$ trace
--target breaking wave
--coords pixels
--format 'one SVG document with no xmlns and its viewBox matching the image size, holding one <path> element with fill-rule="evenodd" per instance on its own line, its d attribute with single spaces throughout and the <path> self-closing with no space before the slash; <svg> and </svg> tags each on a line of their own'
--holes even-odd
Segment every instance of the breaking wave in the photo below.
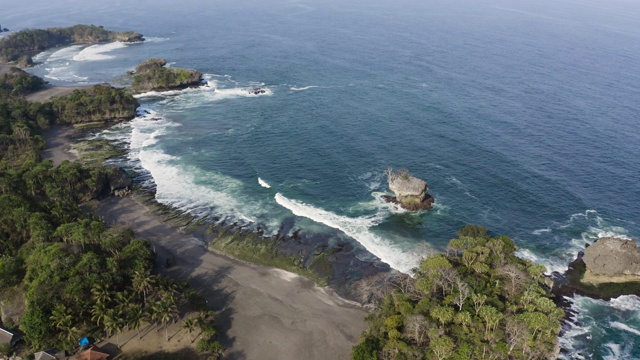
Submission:
<svg viewBox="0 0 640 360">
<path fill-rule="evenodd" d="M 403 250 L 398 245 L 371 232 L 370 228 L 379 224 L 384 219 L 379 213 L 373 216 L 353 218 L 336 214 L 304 203 L 296 200 L 289 199 L 278 192 L 275 196 L 275 201 L 283 207 L 288 209 L 295 215 L 307 218 L 330 227 L 341 231 L 357 241 L 372 254 L 378 257 L 382 261 L 388 264 L 393 268 L 404 273 L 411 274 L 411 270 L 419 265 L 420 260 L 424 257 L 425 254 Z"/>
<path fill-rule="evenodd" d="M 98 61 L 111 59 L 115 57 L 115 56 L 105 54 L 109 52 L 118 49 L 125 48 L 127 45 L 121 42 L 111 42 L 113 43 L 91 45 L 85 48 L 72 58 L 75 61 Z"/>
</svg>

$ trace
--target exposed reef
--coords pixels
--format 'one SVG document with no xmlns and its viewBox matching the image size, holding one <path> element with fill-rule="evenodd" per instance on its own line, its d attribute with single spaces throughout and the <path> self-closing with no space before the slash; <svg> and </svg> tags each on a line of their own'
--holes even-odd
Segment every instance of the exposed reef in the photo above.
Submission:
<svg viewBox="0 0 640 360">
<path fill-rule="evenodd" d="M 157 58 L 145 61 L 139 64 L 132 75 L 133 79 L 131 89 L 137 93 L 141 93 L 151 91 L 166 91 L 198 86 L 202 85 L 202 74 L 196 70 L 192 70 L 179 68 L 166 68 L 166 60 Z"/>
<path fill-rule="evenodd" d="M 403 208 L 411 211 L 424 210 L 430 210 L 435 200 L 428 192 L 428 187 L 426 181 L 410 175 L 408 169 L 401 169 L 394 173 L 392 169 L 388 168 L 385 172 L 388 180 L 389 188 L 396 196 L 385 195 L 384 198 L 386 201 L 398 204 Z"/>
</svg>

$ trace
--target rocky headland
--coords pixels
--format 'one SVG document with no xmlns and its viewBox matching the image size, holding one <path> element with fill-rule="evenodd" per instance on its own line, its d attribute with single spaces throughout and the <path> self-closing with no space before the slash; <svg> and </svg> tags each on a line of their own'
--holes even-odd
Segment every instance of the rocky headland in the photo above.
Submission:
<svg viewBox="0 0 640 360">
<path fill-rule="evenodd" d="M 398 204 L 403 208 L 411 211 L 424 210 L 430 210 L 435 200 L 428 192 L 428 187 L 426 181 L 410 175 L 408 169 L 401 169 L 394 173 L 390 167 L 384 172 L 387 176 L 389 188 L 396 196 L 384 195 L 386 201 Z"/>
<path fill-rule="evenodd" d="M 75 26 L 64 28 L 51 28 L 43 30 L 39 29 L 28 29 L 13 33 L 6 37 L 0 40 L 0 63 L 13 63 L 21 67 L 25 67 L 32 64 L 32 55 L 50 48 L 67 45 L 76 44 L 89 44 L 115 41 L 124 42 L 137 42 L 144 41 L 143 35 L 135 32 L 115 32 L 104 29 L 102 26 L 88 25 L 75 25 Z"/>
<path fill-rule="evenodd" d="M 134 72 L 130 74 L 133 78 L 131 89 L 136 93 L 142 93 L 150 91 L 159 91 L 178 90 L 202 85 L 202 74 L 195 70 L 176 68 L 168 68 L 164 66 L 168 63 L 165 59 L 156 58 L 145 61 L 141 63 L 136 67 Z"/>
</svg>

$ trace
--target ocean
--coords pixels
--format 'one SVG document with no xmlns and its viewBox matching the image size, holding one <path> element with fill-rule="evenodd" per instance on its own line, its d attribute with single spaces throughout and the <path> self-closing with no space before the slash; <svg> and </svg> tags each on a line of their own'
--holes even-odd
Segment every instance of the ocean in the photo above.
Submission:
<svg viewBox="0 0 640 360">
<path fill-rule="evenodd" d="M 206 86 L 182 91 L 143 94 L 138 98 L 146 114 L 95 136 L 116 140 L 130 150 L 121 163 L 140 172 L 143 186 L 155 189 L 157 200 L 198 216 L 231 221 L 275 233 L 283 228 L 332 241 L 350 241 L 354 256 L 365 261 L 379 261 L 407 273 L 426 252 L 441 250 L 464 224 L 479 224 L 515 239 L 520 255 L 548 267 L 548 271 L 563 271 L 581 249 L 603 235 L 638 238 L 640 213 L 640 138 L 638 105 L 640 101 L 640 3 L 631 1 L 411 0 L 387 1 L 284 0 L 252 1 L 37 1 L 23 2 L 0 0 L 2 25 L 13 30 L 67 26 L 79 23 L 103 25 L 110 30 L 142 32 L 148 40 L 140 44 L 107 44 L 51 49 L 35 57 L 39 64 L 30 71 L 57 85 L 107 82 L 122 86 L 122 75 L 147 58 L 167 58 L 169 65 L 196 69 L 205 74 Z M 577 318 L 567 323 L 561 342 L 564 359 L 640 359 L 640 297 L 624 296 L 606 302 L 577 296 L 571 300 Z M 380 196 L 388 191 L 383 173 L 386 168 L 407 168 L 416 176 L 425 179 L 436 202 L 432 211 L 409 213 L 384 202 Z M 264 94 L 250 94 L 253 88 L 264 88 Z"/>
</svg>

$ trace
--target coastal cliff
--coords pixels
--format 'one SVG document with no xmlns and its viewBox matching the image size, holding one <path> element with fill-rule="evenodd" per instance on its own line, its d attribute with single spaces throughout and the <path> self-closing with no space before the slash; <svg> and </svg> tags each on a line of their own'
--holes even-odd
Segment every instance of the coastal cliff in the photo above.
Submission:
<svg viewBox="0 0 640 360">
<path fill-rule="evenodd" d="M 385 199 L 390 202 L 397 203 L 405 209 L 413 211 L 422 210 L 431 210 L 434 199 L 428 192 L 428 187 L 426 181 L 417 178 L 410 175 L 407 169 L 401 169 L 394 173 L 392 169 L 390 168 L 385 171 L 388 181 L 389 189 L 394 192 L 395 196 L 385 196 Z"/>
<path fill-rule="evenodd" d="M 179 68 L 169 68 L 165 67 L 167 62 L 163 59 L 151 59 L 141 63 L 137 66 L 133 75 L 133 81 L 130 89 L 137 93 L 141 93 L 151 91 L 164 91 L 178 89 L 182 89 L 201 85 L 202 81 L 202 74 L 196 70 L 192 70 Z"/>
<path fill-rule="evenodd" d="M 39 29 L 27 29 L 12 34 L 0 40 L 0 63 L 9 63 L 14 62 L 21 66 L 27 66 L 32 63 L 31 56 L 37 53 L 53 47 L 75 44 L 88 44 L 114 41 L 127 42 L 135 42 L 144 41 L 143 35 L 135 32 L 115 32 L 104 29 L 102 26 L 88 25 L 75 25 L 75 26 L 64 28 L 50 28 L 45 30 Z"/>
</svg>

